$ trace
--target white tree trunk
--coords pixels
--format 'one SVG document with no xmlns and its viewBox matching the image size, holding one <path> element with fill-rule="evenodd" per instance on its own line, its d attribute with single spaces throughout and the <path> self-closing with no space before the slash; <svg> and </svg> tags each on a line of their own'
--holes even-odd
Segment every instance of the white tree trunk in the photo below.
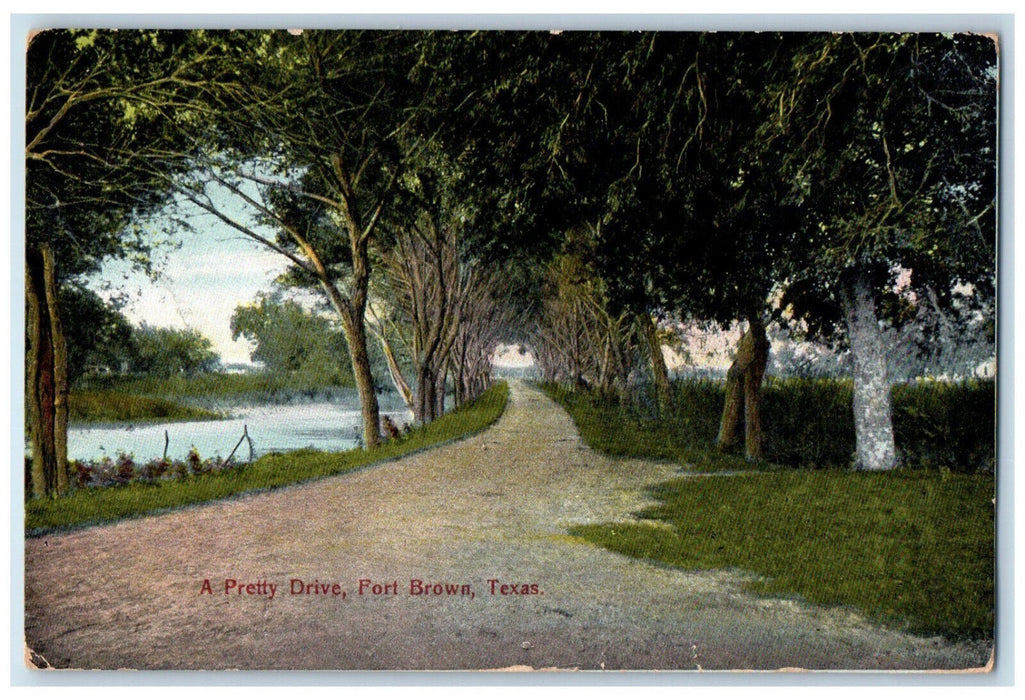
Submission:
<svg viewBox="0 0 1025 700">
<path fill-rule="evenodd" d="M 854 364 L 853 389 L 853 407 L 856 444 L 854 468 L 864 470 L 889 470 L 897 466 L 890 399 L 890 383 L 888 378 L 886 351 L 877 315 L 869 276 L 862 272 L 855 275 L 847 290 L 845 312 Z"/>
</svg>

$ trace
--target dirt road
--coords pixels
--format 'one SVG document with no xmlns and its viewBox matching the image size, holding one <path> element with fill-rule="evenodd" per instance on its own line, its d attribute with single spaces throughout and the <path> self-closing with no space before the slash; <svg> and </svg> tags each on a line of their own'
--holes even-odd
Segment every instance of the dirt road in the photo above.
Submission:
<svg viewBox="0 0 1025 700">
<path fill-rule="evenodd" d="M 583 446 L 569 417 L 539 391 L 514 383 L 507 412 L 493 428 L 471 439 L 371 469 L 302 486 L 26 543 L 26 638 L 28 646 L 54 667 L 92 669 L 477 669 L 519 667 L 577 669 L 965 669 L 985 666 L 990 654 L 986 644 L 954 645 L 880 629 L 845 610 L 826 610 L 787 600 L 756 598 L 742 591 L 740 575 L 721 572 L 680 572 L 632 560 L 567 536 L 570 524 L 625 519 L 645 502 L 642 488 L 670 475 L 670 465 L 606 459 Z"/>
</svg>

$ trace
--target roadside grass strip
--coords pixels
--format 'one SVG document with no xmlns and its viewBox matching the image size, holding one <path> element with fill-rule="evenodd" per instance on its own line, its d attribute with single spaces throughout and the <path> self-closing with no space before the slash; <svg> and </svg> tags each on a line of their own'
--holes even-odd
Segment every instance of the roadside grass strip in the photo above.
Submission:
<svg viewBox="0 0 1025 700">
<path fill-rule="evenodd" d="M 26 502 L 26 534 L 35 536 L 113 522 L 123 519 L 175 509 L 239 495 L 271 490 L 340 474 L 402 457 L 476 434 L 494 423 L 502 415 L 508 399 L 508 386 L 503 382 L 495 384 L 474 401 L 398 439 L 371 450 L 355 449 L 340 453 L 331 453 L 309 450 L 267 455 L 248 465 L 240 465 L 206 474 L 190 474 L 179 479 L 167 479 L 100 488 L 76 489 L 67 498 L 31 499 Z"/>
<path fill-rule="evenodd" d="M 835 441 L 848 439 L 836 433 L 834 415 L 822 407 L 836 404 L 846 416 L 850 410 L 843 382 L 793 381 L 775 383 L 776 403 L 762 418 L 805 431 L 788 455 L 777 447 L 773 462 L 747 462 L 740 456 L 720 453 L 712 444 L 722 406 L 721 391 L 712 381 L 677 384 L 674 409 L 646 416 L 643 398 L 631 397 L 631 405 L 550 385 L 542 387 L 569 411 L 587 445 L 608 455 L 674 461 L 685 475 L 650 488 L 659 504 L 635 514 L 637 521 L 576 526 L 568 534 L 628 556 L 686 570 L 736 570 L 756 577 L 743 585 L 758 594 L 800 598 L 818 605 L 851 607 L 878 623 L 915 633 L 941 635 L 950 639 L 989 639 L 994 630 L 995 520 L 995 477 L 986 466 L 992 462 L 992 384 L 978 382 L 952 386 L 903 387 L 896 390 L 898 426 L 918 444 L 903 454 L 918 467 L 876 474 L 840 468 Z M 813 452 L 824 442 L 835 458 L 816 463 Z"/>
<path fill-rule="evenodd" d="M 994 480 L 992 476 L 923 472 L 878 473 L 839 471 L 792 471 L 729 477 L 681 477 L 651 489 L 659 504 L 636 514 L 639 518 L 663 521 L 672 527 L 656 527 L 638 522 L 610 523 L 572 527 L 569 532 L 615 552 L 687 570 L 737 569 L 760 576 L 745 586 L 756 593 L 800 598 L 824 606 L 852 606 L 874 621 L 911 632 L 942 635 L 952 639 L 980 639 L 992 637 L 994 621 Z"/>
</svg>

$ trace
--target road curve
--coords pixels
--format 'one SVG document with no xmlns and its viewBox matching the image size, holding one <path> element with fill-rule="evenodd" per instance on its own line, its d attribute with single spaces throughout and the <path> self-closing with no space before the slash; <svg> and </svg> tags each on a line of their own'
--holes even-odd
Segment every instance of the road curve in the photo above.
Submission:
<svg viewBox="0 0 1025 700">
<path fill-rule="evenodd" d="M 940 639 L 911 636 L 870 625 L 851 611 L 813 607 L 793 600 L 760 598 L 742 591 L 742 575 L 728 572 L 683 572 L 644 563 L 597 548 L 566 534 L 571 524 L 625 519 L 645 504 L 644 487 L 672 475 L 672 465 L 608 459 L 584 447 L 568 414 L 535 389 L 513 382 L 508 408 L 496 426 L 473 438 L 362 471 L 309 484 L 67 534 L 25 541 L 25 635 L 37 661 L 58 668 L 99 669 L 682 669 L 978 669 L 990 660 L 988 644 L 949 644 Z"/>
</svg>

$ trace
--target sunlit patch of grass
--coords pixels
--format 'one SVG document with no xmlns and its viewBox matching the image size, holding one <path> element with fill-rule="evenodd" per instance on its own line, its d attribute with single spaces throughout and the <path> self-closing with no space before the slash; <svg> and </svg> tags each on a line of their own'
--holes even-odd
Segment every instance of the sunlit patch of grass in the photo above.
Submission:
<svg viewBox="0 0 1025 700">
<path fill-rule="evenodd" d="M 78 489 L 63 498 L 31 499 L 26 502 L 26 531 L 32 536 L 86 526 L 113 522 L 121 519 L 183 507 L 248 493 L 270 490 L 343 473 L 410 454 L 475 434 L 498 420 L 504 410 L 508 396 L 508 385 L 498 382 L 472 402 L 398 439 L 371 450 L 357 449 L 337 454 L 309 450 L 264 456 L 252 464 L 203 475 L 190 475 L 183 479 L 145 483 L 134 482 L 120 486 Z"/>
<path fill-rule="evenodd" d="M 684 477 L 653 487 L 652 494 L 660 504 L 637 514 L 638 520 L 573 527 L 570 532 L 616 552 L 689 570 L 733 569 L 753 574 L 749 587 L 762 594 L 796 596 L 818 604 L 854 607 L 875 620 L 914 631 L 952 637 L 987 638 L 993 635 L 994 609 L 994 385 L 991 381 L 900 385 L 892 392 L 896 441 L 906 469 L 881 474 L 848 471 L 854 444 L 850 380 L 772 380 L 762 390 L 763 449 L 768 461 L 748 462 L 736 454 L 724 454 L 713 444 L 723 403 L 723 382 L 685 381 L 674 383 L 672 406 L 660 407 L 641 389 L 624 398 L 549 386 L 543 388 L 569 411 L 587 445 L 609 455 L 673 461 L 691 472 L 748 472 L 744 475 L 715 478 Z"/>
</svg>

